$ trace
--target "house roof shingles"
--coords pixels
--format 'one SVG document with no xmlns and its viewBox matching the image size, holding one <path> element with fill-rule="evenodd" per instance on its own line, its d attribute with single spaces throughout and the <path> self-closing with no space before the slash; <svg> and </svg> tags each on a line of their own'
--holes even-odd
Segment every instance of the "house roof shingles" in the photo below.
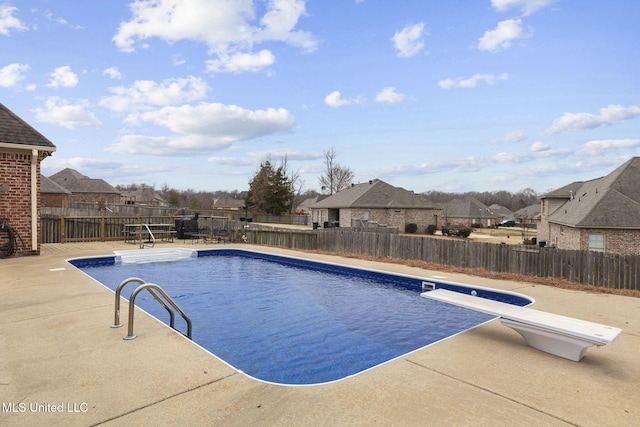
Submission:
<svg viewBox="0 0 640 427">
<path fill-rule="evenodd" d="M 374 179 L 366 183 L 355 184 L 332 195 L 322 200 L 311 206 L 311 208 L 316 209 L 357 208 L 419 208 L 423 209 L 428 208 L 439 208 L 420 195 L 402 188 L 392 186 L 378 179 Z"/>
<path fill-rule="evenodd" d="M 52 152 L 55 151 L 55 145 L 45 137 L 1 103 L 0 104 L 0 145 L 4 145 L 8 144 L 22 146 L 22 148 L 36 148 L 42 151 Z"/>
<path fill-rule="evenodd" d="M 43 175 L 40 176 L 41 182 L 41 193 L 58 194 L 71 194 L 71 192 L 63 187 L 59 185 L 47 177 Z"/>
<path fill-rule="evenodd" d="M 120 194 L 119 191 L 102 179 L 93 179 L 83 175 L 73 169 L 67 168 L 49 177 L 52 181 L 73 193 L 93 193 L 116 194 Z"/>
<path fill-rule="evenodd" d="M 486 218 L 493 218 L 499 216 L 493 212 L 490 208 L 478 200 L 472 197 L 470 197 L 463 199 L 455 199 L 446 204 L 446 215 L 451 218 L 477 218 L 481 217 Z"/>
<path fill-rule="evenodd" d="M 640 157 L 634 157 L 615 170 L 607 176 L 582 183 L 573 194 L 572 198 L 568 195 L 565 203 L 548 217 L 549 222 L 580 228 L 617 228 L 640 229 Z"/>
</svg>

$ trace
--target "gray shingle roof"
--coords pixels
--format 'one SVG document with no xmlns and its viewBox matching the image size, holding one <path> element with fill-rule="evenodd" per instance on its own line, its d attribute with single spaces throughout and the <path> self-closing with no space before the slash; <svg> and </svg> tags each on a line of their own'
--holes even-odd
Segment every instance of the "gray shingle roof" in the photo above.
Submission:
<svg viewBox="0 0 640 427">
<path fill-rule="evenodd" d="M 23 120 L 16 115 L 4 105 L 0 103 L 0 144 L 13 144 L 32 147 L 37 147 L 42 151 L 46 151 L 50 152 L 55 151 L 55 145 Z"/>
<path fill-rule="evenodd" d="M 501 205 L 497 204 L 492 204 L 489 208 L 492 213 L 493 211 L 493 215 L 499 217 L 510 219 L 514 217 L 514 212 L 513 212 L 509 209 Z"/>
<path fill-rule="evenodd" d="M 640 229 L 640 157 L 634 157 L 615 170 L 607 176 L 582 183 L 576 190 L 572 199 L 570 198 L 558 209 L 546 218 L 551 222 L 579 228 L 631 228 Z"/>
<path fill-rule="evenodd" d="M 41 181 L 41 193 L 60 194 L 71 194 L 71 192 L 56 183 L 44 175 L 40 175 Z"/>
<path fill-rule="evenodd" d="M 541 207 L 540 203 L 531 205 L 521 209 L 514 213 L 514 217 L 517 218 L 530 219 L 535 218 L 539 215 L 541 211 Z"/>
<path fill-rule="evenodd" d="M 102 179 L 93 179 L 81 174 L 73 169 L 67 168 L 49 177 L 54 182 L 73 193 L 92 193 L 115 194 L 120 194 L 120 191 L 119 191 Z"/>
<path fill-rule="evenodd" d="M 491 218 L 500 216 L 492 211 L 491 209 L 478 200 L 472 197 L 470 197 L 463 199 L 455 199 L 446 204 L 445 212 L 447 217 L 454 218 Z"/>
<path fill-rule="evenodd" d="M 356 184 L 340 191 L 322 200 L 310 207 L 316 209 L 338 208 L 440 208 L 430 202 L 423 196 L 399 187 L 395 187 L 378 179 L 374 179 L 366 183 Z"/>
</svg>

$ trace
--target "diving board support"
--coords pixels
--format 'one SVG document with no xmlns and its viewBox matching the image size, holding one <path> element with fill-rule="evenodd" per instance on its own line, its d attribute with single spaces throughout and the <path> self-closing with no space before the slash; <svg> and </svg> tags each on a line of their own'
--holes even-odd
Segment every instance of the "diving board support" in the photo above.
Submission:
<svg viewBox="0 0 640 427">
<path fill-rule="evenodd" d="M 595 345 L 600 346 L 613 343 L 622 332 L 621 329 L 609 326 L 505 303 L 442 289 L 438 289 L 421 293 L 422 297 L 447 303 L 499 317 L 502 324 L 513 329 L 521 335 L 529 346 L 554 355 L 575 361 L 580 361 L 584 355 L 587 349 Z"/>
</svg>

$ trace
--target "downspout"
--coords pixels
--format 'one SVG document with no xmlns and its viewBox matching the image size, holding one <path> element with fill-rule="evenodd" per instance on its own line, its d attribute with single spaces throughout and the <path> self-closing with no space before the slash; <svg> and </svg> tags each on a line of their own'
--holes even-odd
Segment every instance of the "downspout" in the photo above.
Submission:
<svg viewBox="0 0 640 427">
<path fill-rule="evenodd" d="M 38 211 L 37 176 L 37 172 L 38 150 L 34 149 L 33 148 L 31 158 L 31 247 L 33 251 L 37 251 L 38 247 L 38 237 L 37 233 L 38 225 Z"/>
</svg>

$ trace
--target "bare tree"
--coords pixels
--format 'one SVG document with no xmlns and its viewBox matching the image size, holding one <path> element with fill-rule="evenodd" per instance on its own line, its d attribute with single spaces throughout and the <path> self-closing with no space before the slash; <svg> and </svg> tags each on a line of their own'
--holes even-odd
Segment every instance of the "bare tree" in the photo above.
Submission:
<svg viewBox="0 0 640 427">
<path fill-rule="evenodd" d="M 352 183 L 354 176 L 354 172 L 350 169 L 342 166 L 335 162 L 336 153 L 333 147 L 324 153 L 325 159 L 325 169 L 324 174 L 320 176 L 319 180 L 323 192 L 328 191 L 331 195 L 347 187 Z"/>
</svg>

